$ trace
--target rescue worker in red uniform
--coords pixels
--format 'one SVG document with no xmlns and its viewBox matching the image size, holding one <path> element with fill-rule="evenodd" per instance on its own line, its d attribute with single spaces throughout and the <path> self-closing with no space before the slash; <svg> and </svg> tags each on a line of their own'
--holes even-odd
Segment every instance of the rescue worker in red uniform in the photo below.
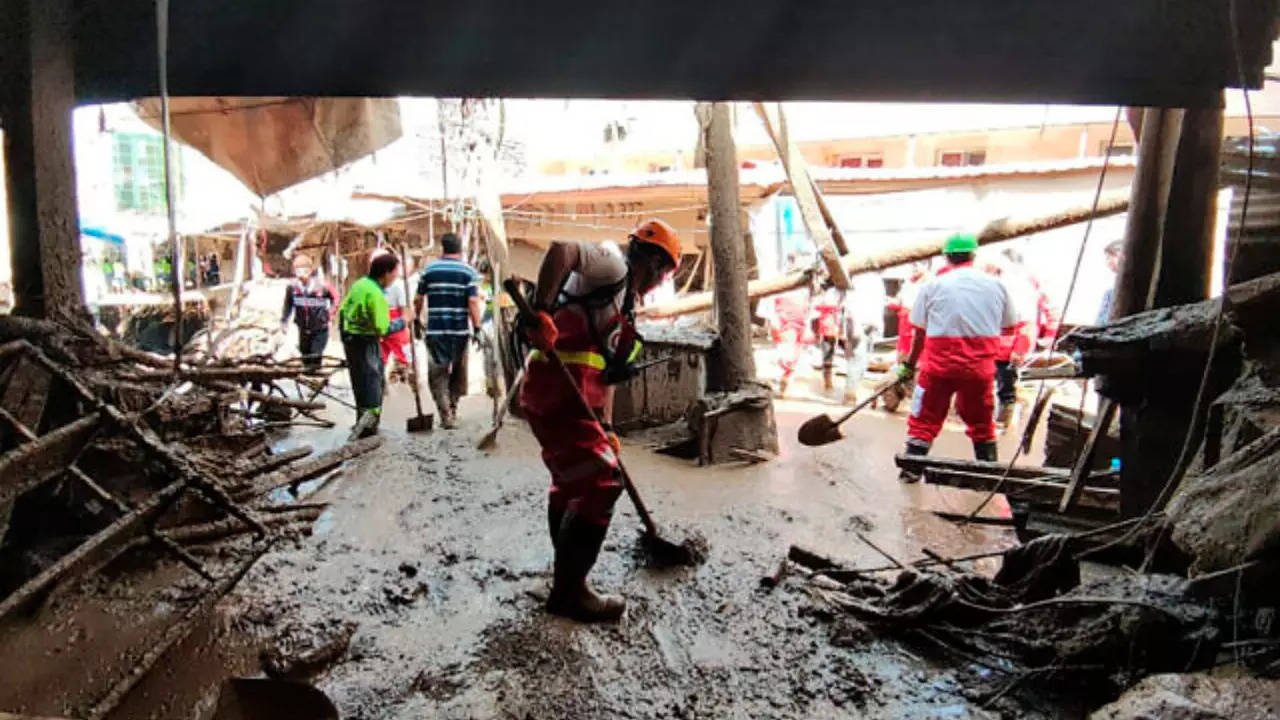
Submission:
<svg viewBox="0 0 1280 720">
<path fill-rule="evenodd" d="M 954 395 L 958 414 L 965 423 L 978 460 L 997 461 L 994 383 L 995 361 L 1000 351 L 1002 332 L 1017 325 L 1017 311 L 1007 289 L 997 278 L 972 266 L 977 243 L 973 235 L 953 235 L 942 246 L 949 264 L 921 289 L 909 317 L 914 330 L 910 353 L 898 368 L 898 376 L 906 381 L 913 377 L 922 352 L 928 355 L 914 388 L 905 453 L 912 455 L 927 455 L 948 414 Z M 900 479 L 909 482 L 918 481 L 918 475 L 904 471 Z"/>
<path fill-rule="evenodd" d="M 653 289 L 676 269 L 681 255 L 679 239 L 672 227 L 660 220 L 649 220 L 631 234 L 625 252 L 612 244 L 554 242 L 543 259 L 532 301 L 536 314 L 526 333 L 535 350 L 529 354 L 520 400 L 551 476 L 548 504 L 548 527 L 555 552 L 553 585 L 546 605 L 548 612 L 585 622 L 614 621 L 622 615 L 626 603 L 619 597 L 598 595 L 591 590 L 586 579 L 597 558 L 608 528 L 614 503 L 623 488 L 617 467 L 619 442 L 611 427 L 614 383 L 627 379 L 640 348 L 633 323 L 636 300 Z M 569 370 L 602 425 L 585 416 L 563 376 L 545 360 L 554 351 Z"/>
</svg>

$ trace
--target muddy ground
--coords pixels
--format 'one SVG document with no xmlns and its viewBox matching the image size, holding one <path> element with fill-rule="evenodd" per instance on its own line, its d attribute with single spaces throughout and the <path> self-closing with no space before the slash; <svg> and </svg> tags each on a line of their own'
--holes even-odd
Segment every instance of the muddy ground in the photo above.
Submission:
<svg viewBox="0 0 1280 720">
<path fill-rule="evenodd" d="M 593 581 L 629 600 L 625 621 L 613 626 L 583 626 L 548 616 L 540 609 L 551 574 L 544 501 L 547 481 L 535 444 L 522 422 L 511 422 L 490 455 L 473 448 L 488 426 L 489 402 L 483 396 L 463 399 L 460 429 L 410 436 L 402 430 L 413 400 L 400 385 L 387 405 L 383 448 L 357 461 L 319 495 L 334 502 L 310 537 L 276 547 L 219 606 L 217 615 L 169 655 L 112 717 L 194 717 L 210 709 L 222 676 L 256 673 L 263 664 L 314 682 L 332 697 L 345 718 L 655 718 L 966 717 L 1060 715 L 1062 703 L 1005 699 L 995 712 L 978 707 L 975 683 L 985 671 L 890 639 L 877 639 L 855 622 L 831 618 L 794 577 L 772 592 L 761 587 L 794 542 L 861 567 L 884 565 L 884 559 L 856 537 L 860 531 L 891 555 L 910 561 L 925 547 L 945 555 L 1010 545 L 1008 531 L 976 526 L 961 528 L 933 517 L 929 507 L 966 513 L 977 496 L 961 491 L 899 484 L 892 461 L 904 438 L 903 418 L 874 410 L 846 425 L 847 440 L 825 448 L 802 448 L 793 439 L 799 423 L 825 406 L 807 401 L 779 401 L 776 408 L 783 449 L 773 463 L 702 468 L 649 451 L 638 436 L 624 439 L 624 458 L 660 524 L 675 528 L 698 528 L 712 544 L 707 563 L 695 569 L 649 570 L 635 554 L 637 518 L 623 497 Z M 105 661 L 81 659 L 29 670 L 24 692 L 0 691 L 0 701 L 21 697 L 23 710 L 53 714 L 83 707 L 84 698 L 40 693 L 77 670 L 110 677 Z M 83 653 L 82 617 L 57 604 L 43 611 L 42 623 L 67 641 L 44 656 Z M 161 612 L 134 598 L 121 599 L 109 612 L 116 633 L 137 632 Z M 969 457 L 968 441 L 953 428 L 938 442 L 935 452 Z M 308 442 L 320 448 L 342 441 L 341 428 L 287 439 L 281 445 Z M 321 660 L 291 667 L 289 658 L 310 652 Z M 0 661 L 14 660 L 15 644 L 6 642 Z"/>
</svg>

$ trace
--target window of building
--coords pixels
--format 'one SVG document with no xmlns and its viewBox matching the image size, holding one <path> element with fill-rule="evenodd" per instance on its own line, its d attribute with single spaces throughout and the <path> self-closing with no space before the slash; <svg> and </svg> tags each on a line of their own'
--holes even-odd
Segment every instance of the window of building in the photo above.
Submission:
<svg viewBox="0 0 1280 720">
<path fill-rule="evenodd" d="M 113 137 L 113 183 L 117 209 L 151 214 L 165 212 L 165 197 L 163 155 L 163 138 L 158 135 L 139 133 L 116 133 Z"/>
<path fill-rule="evenodd" d="M 1111 157 L 1130 156 L 1134 154 L 1134 146 L 1131 144 L 1120 144 L 1109 146 L 1105 140 L 1100 145 L 1099 154 Z"/>
<path fill-rule="evenodd" d="M 844 168 L 880 168 L 884 166 L 883 154 L 879 153 L 865 153 L 861 154 L 841 156 L 838 161 L 838 166 Z"/>
<path fill-rule="evenodd" d="M 947 167 L 980 166 L 985 164 L 985 150 L 971 150 L 969 151 L 939 151 L 937 165 Z"/>
</svg>

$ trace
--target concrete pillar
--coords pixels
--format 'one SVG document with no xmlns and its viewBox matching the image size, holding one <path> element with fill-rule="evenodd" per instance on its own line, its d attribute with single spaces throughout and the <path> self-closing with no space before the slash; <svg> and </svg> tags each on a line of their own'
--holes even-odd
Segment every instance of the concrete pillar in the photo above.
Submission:
<svg viewBox="0 0 1280 720">
<path fill-rule="evenodd" d="M 5 128 L 4 147 L 15 305 L 14 314 L 48 317 L 85 314 L 80 272 L 81 260 L 72 141 L 72 110 L 74 106 L 73 9 L 73 0 L 2 0 L 0 26 L 27 30 L 11 33 L 2 57 L 4 64 L 0 112 Z"/>
</svg>

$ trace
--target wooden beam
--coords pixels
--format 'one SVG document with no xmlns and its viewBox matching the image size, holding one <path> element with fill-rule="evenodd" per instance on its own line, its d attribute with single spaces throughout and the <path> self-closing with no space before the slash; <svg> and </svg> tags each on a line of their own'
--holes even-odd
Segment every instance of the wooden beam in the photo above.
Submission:
<svg viewBox="0 0 1280 720">
<path fill-rule="evenodd" d="M 1049 506 L 1057 504 L 1061 499 L 1065 487 L 1063 483 L 1026 478 L 1005 478 L 1001 484 L 999 476 L 937 468 L 926 468 L 923 477 L 926 483 L 990 492 L 999 485 L 1000 491 L 1012 499 L 1029 501 L 1035 504 Z M 1081 486 L 1077 494 L 1080 506 L 1114 512 L 1118 510 L 1120 490 L 1113 488 L 1088 488 Z"/>
<path fill-rule="evenodd" d="M 0 408 L 12 414 L 18 422 L 29 428 L 38 429 L 45 409 L 52 376 L 32 360 L 22 356 L 17 362 L 17 366 L 8 381 L 0 398 Z"/>
<path fill-rule="evenodd" d="M 155 493 L 130 513 L 121 517 L 13 592 L 0 603 L 0 621 L 17 610 L 28 607 L 40 598 L 58 582 L 72 578 L 106 561 L 121 544 L 145 530 L 144 524 L 157 515 L 179 496 L 185 487 L 185 483 L 180 480 Z"/>
<path fill-rule="evenodd" d="M 790 141 L 784 109 L 781 104 L 757 103 L 753 105 L 772 141 L 785 170 L 804 224 L 823 260 L 832 281 L 839 289 L 849 288 L 849 274 L 841 261 L 841 256 L 849 251 L 843 245 L 843 236 L 838 245 L 825 218 L 820 202 L 817 198 L 819 192 L 809 173 L 807 164 L 794 143 Z"/>
<path fill-rule="evenodd" d="M 1116 319 L 1150 308 L 1160 260 L 1160 249 L 1183 114 L 1181 110 L 1166 108 L 1147 108 L 1143 114 L 1143 127 L 1134 179 L 1131 188 L 1130 210 L 1125 230 L 1124 255 L 1116 278 L 1111 318 Z"/>
<path fill-rule="evenodd" d="M 1220 158 L 1223 130 L 1223 110 L 1218 108 L 1184 110 L 1170 186 L 1160 251 L 1160 262 L 1152 307 L 1163 307 L 1199 301 L 1209 297 L 1217 206 Z"/>
<path fill-rule="evenodd" d="M 894 459 L 897 467 L 921 474 L 929 469 L 934 469 L 991 476 L 997 479 L 1007 473 L 1008 477 L 1018 479 L 1048 480 L 1065 483 L 1070 478 L 1070 470 L 1066 468 L 1023 466 L 1014 465 L 1011 469 L 1006 463 L 942 457 L 897 454 Z M 1114 486 L 1114 476 L 1109 473 L 1093 473 L 1089 479 L 1089 486 L 1107 487 Z"/>
<path fill-rule="evenodd" d="M 11 450 L 0 457 L 0 506 L 65 472 L 97 432 L 102 421 L 99 413 L 95 412 L 82 418 Z"/>
<path fill-rule="evenodd" d="M 1129 204 L 1128 193 L 1105 195 L 1095 210 L 1092 205 L 1080 206 L 1042 216 L 1020 219 L 1004 219 L 990 223 L 978 234 L 979 245 L 1002 242 L 1125 212 Z M 883 270 L 888 268 L 932 258 L 941 254 L 941 244 L 937 238 L 928 238 L 870 254 L 844 256 L 841 261 L 849 275 Z M 663 305 L 641 308 L 636 312 L 640 317 L 662 318 L 709 310 L 712 305 L 712 291 L 692 294 Z M 773 278 L 753 281 L 748 284 L 748 297 L 755 299 L 790 291 L 808 285 L 810 276 L 808 272 L 794 272 Z"/>
<path fill-rule="evenodd" d="M 708 188 L 711 218 L 711 247 L 714 260 L 715 285 L 714 290 L 720 339 L 713 376 L 717 381 L 717 390 L 736 390 L 756 377 L 751 341 L 751 316 L 748 297 L 748 280 L 741 234 L 737 155 L 731 128 L 730 107 L 728 103 L 699 103 L 697 111 L 705 116 Z"/>
<path fill-rule="evenodd" d="M 0 115 L 3 119 L 5 162 L 15 303 L 14 314 L 45 317 L 86 315 L 80 277 L 81 257 L 74 162 L 72 151 L 72 111 L 75 105 L 73 52 L 75 19 L 74 0 L 5 0 L 0 24 L 8 29 L 0 88 Z"/>
<path fill-rule="evenodd" d="M 1114 419 L 1119 406 L 1111 399 L 1103 399 L 1103 404 L 1072 470 L 1069 481 L 1060 498 L 1059 512 L 1066 513 L 1080 498 L 1085 489 L 1084 485 L 1092 470 L 1099 440 L 1106 435 Z"/>
</svg>

